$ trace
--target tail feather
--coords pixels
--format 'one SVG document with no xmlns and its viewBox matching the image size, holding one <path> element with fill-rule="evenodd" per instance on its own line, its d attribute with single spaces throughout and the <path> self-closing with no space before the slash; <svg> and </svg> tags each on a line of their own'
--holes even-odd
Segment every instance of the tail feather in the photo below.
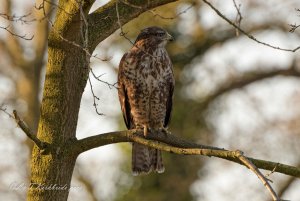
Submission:
<svg viewBox="0 0 300 201">
<path fill-rule="evenodd" d="M 164 166 L 162 160 L 161 151 L 156 149 L 151 148 L 137 143 L 133 143 L 132 150 L 132 167 L 133 175 L 146 174 L 147 174 L 152 171 L 154 171 L 160 173 L 164 172 Z"/>
</svg>

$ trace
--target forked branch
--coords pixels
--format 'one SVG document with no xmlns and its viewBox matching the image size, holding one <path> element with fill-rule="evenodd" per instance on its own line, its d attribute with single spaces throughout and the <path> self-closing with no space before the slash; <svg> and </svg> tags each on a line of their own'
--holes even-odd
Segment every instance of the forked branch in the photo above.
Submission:
<svg viewBox="0 0 300 201">
<path fill-rule="evenodd" d="M 265 176 L 261 173 L 257 167 L 248 159 L 247 159 L 241 151 L 235 151 L 237 152 L 237 156 L 242 163 L 257 175 L 258 177 L 262 182 L 266 188 L 270 193 L 274 201 L 280 201 L 280 199 L 277 194 L 272 187 Z M 274 169 L 276 169 L 275 167 Z"/>
</svg>

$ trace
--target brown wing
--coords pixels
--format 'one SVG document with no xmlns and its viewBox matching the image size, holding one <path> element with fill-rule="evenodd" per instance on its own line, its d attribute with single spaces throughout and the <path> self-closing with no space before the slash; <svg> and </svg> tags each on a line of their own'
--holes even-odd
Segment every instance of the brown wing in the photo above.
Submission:
<svg viewBox="0 0 300 201">
<path fill-rule="evenodd" d="M 166 106 L 166 114 L 163 127 L 167 127 L 170 121 L 171 117 L 172 108 L 173 104 L 173 95 L 174 87 L 174 83 L 173 78 L 169 83 L 169 90 Z"/>
<path fill-rule="evenodd" d="M 126 86 L 126 81 L 123 73 L 126 63 L 125 59 L 127 54 L 124 54 L 124 55 L 121 60 L 119 65 L 118 80 L 118 94 L 122 112 L 125 124 L 126 124 L 127 129 L 131 129 L 132 125 L 132 117 L 130 111 L 131 110 L 129 102 L 128 97 Z"/>
</svg>

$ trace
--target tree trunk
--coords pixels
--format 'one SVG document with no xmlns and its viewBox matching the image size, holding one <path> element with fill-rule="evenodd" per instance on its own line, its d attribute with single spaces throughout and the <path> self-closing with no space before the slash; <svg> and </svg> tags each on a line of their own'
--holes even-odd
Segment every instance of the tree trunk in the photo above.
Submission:
<svg viewBox="0 0 300 201">
<path fill-rule="evenodd" d="M 29 189 L 28 200 L 66 200 L 73 170 L 75 162 L 77 156 L 64 150 L 66 144 L 75 140 L 75 136 L 81 97 L 85 86 L 88 70 L 83 51 L 73 46 L 66 44 L 57 48 L 51 41 L 48 50 L 48 62 L 43 97 L 40 121 L 37 135 L 39 139 L 50 144 L 51 148 L 50 152 L 44 154 L 35 145 L 32 153 L 31 170 L 31 188 Z M 55 186 L 62 187 L 68 187 L 64 190 L 60 189 L 41 190 L 40 187 L 50 188 Z"/>
<path fill-rule="evenodd" d="M 34 146 L 31 163 L 31 184 L 28 193 L 27 200 L 67 200 L 72 174 L 77 155 L 70 153 L 65 149 L 66 144 L 76 140 L 76 129 L 81 97 L 85 87 L 88 74 L 89 71 L 85 53 L 82 49 L 77 47 L 66 41 L 71 41 L 82 46 L 80 31 L 79 20 L 75 21 L 80 17 L 73 17 L 72 25 L 64 32 L 59 33 L 63 15 L 62 11 L 58 11 L 55 23 L 56 25 L 52 30 L 48 39 L 48 60 L 41 109 L 41 113 L 37 136 L 41 141 L 49 143 L 51 147 L 47 154 L 45 153 L 36 146 Z"/>
<path fill-rule="evenodd" d="M 27 200 L 32 201 L 67 200 L 73 171 L 75 163 L 77 157 L 77 153 L 68 149 L 68 145 L 76 140 L 76 129 L 81 98 L 86 84 L 89 72 L 89 60 L 90 54 L 87 53 L 85 47 L 92 52 L 99 42 L 103 40 L 117 29 L 117 20 L 111 20 L 116 18 L 116 1 L 112 1 L 98 10 L 88 19 L 89 23 L 89 30 L 93 30 L 94 34 L 84 34 L 86 26 L 80 10 L 86 15 L 94 1 L 90 0 L 81 1 L 81 10 L 79 3 L 62 0 L 58 4 L 56 18 L 48 39 L 48 58 L 44 88 L 37 136 L 40 140 L 49 144 L 48 149 L 42 151 L 35 145 L 32 153 L 31 168 L 31 183 L 28 191 Z M 160 1 L 156 0 L 151 2 L 145 1 L 136 1 L 139 6 L 143 7 L 142 9 L 133 7 L 123 3 L 119 3 L 120 22 L 126 23 L 148 9 L 171 2 L 173 0 L 168 0 Z M 87 48 L 83 43 L 85 36 L 91 37 L 86 41 L 92 41 Z"/>
</svg>

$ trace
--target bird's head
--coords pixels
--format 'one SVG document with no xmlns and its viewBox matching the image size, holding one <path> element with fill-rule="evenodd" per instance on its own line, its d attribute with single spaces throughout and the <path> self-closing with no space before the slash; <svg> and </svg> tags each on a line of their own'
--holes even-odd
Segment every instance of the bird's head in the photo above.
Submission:
<svg viewBox="0 0 300 201">
<path fill-rule="evenodd" d="M 142 30 L 141 31 L 137 38 L 135 42 L 135 44 L 143 41 L 146 42 L 146 41 L 159 46 L 164 46 L 166 45 L 168 41 L 172 41 L 173 39 L 173 38 L 168 32 L 161 28 L 160 27 L 152 26 L 153 27 L 148 27 Z"/>
</svg>

